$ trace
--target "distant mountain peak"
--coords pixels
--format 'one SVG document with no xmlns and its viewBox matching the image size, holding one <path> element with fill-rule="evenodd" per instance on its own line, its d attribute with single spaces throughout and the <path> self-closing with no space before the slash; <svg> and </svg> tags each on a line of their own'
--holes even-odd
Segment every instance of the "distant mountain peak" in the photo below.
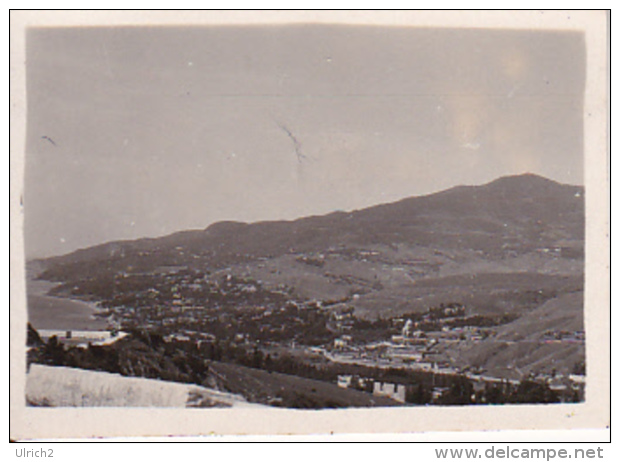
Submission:
<svg viewBox="0 0 620 462">
<path fill-rule="evenodd" d="M 528 173 L 524 173 L 515 175 L 508 175 L 500 177 L 488 183 L 489 185 L 494 184 L 510 183 L 519 182 L 535 183 L 542 184 L 554 184 L 558 185 L 559 183 L 555 181 L 537 174 L 526 172 Z"/>
<path fill-rule="evenodd" d="M 576 186 L 560 183 L 554 180 L 532 173 L 524 173 L 524 174 L 505 176 L 501 177 L 482 186 L 483 189 L 495 191 L 504 194 L 527 194 L 542 197 L 546 195 L 559 193 L 568 189 L 584 189 L 580 186 Z"/>
</svg>

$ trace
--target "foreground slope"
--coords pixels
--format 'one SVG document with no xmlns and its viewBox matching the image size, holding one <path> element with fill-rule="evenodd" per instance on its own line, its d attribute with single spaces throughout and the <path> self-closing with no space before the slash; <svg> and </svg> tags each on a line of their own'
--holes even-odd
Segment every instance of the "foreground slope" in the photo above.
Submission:
<svg viewBox="0 0 620 462">
<path fill-rule="evenodd" d="M 103 406 L 110 407 L 174 407 L 178 408 L 191 407 L 209 408 L 216 407 L 246 407 L 257 406 L 247 402 L 240 396 L 222 392 L 192 384 L 185 384 L 138 377 L 124 377 L 119 374 L 63 367 L 46 366 L 38 364 L 31 364 L 26 383 L 26 398 L 29 405 L 52 407 L 80 406 L 95 407 Z"/>
<path fill-rule="evenodd" d="M 209 382 L 216 388 L 244 396 L 250 401 L 260 403 L 293 408 L 303 408 L 312 409 L 389 406 L 394 406 L 402 404 L 387 397 L 374 395 L 360 391 L 339 387 L 332 383 L 247 367 L 236 364 L 217 362 L 211 362 L 209 369 Z"/>
</svg>

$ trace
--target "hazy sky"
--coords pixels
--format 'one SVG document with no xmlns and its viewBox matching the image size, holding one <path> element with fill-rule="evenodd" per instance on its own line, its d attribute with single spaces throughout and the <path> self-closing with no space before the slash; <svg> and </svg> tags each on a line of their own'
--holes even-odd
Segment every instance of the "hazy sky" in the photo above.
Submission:
<svg viewBox="0 0 620 462">
<path fill-rule="evenodd" d="M 26 252 L 29 257 L 56 255 L 110 240 L 162 235 L 183 229 L 203 228 L 220 219 L 253 221 L 296 217 L 358 208 L 440 190 L 459 184 L 481 184 L 503 175 L 534 172 L 564 183 L 583 184 L 583 95 L 585 79 L 585 45 L 581 33 L 565 32 L 466 30 L 345 26 L 306 26 L 212 27 L 31 29 L 27 36 L 27 94 L 28 104 L 25 197 Z"/>
</svg>

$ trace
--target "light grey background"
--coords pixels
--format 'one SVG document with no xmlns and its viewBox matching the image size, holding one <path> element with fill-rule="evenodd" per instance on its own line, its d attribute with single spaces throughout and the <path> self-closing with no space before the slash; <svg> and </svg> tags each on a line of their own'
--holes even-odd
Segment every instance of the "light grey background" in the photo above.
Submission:
<svg viewBox="0 0 620 462">
<path fill-rule="evenodd" d="M 30 29 L 27 35 L 26 75 L 28 108 L 24 205 L 26 257 L 50 256 L 110 240 L 162 235 L 179 230 L 204 227 L 222 219 L 250 221 L 296 217 L 358 208 L 440 190 L 458 184 L 480 184 L 508 174 L 534 172 L 564 183 L 583 184 L 583 103 L 585 79 L 585 44 L 582 32 L 299 25 L 283 26 L 125 28 L 103 27 Z"/>
</svg>

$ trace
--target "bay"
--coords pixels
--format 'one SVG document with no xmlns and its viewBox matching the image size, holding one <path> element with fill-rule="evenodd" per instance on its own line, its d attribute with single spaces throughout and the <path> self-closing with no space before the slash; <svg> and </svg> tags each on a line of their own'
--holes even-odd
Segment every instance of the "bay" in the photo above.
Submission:
<svg viewBox="0 0 620 462">
<path fill-rule="evenodd" d="M 97 310 L 94 304 L 79 300 L 51 296 L 47 295 L 48 291 L 57 284 L 46 281 L 27 279 L 27 305 L 28 319 L 35 329 L 40 330 L 105 330 L 108 322 L 94 316 Z"/>
</svg>

